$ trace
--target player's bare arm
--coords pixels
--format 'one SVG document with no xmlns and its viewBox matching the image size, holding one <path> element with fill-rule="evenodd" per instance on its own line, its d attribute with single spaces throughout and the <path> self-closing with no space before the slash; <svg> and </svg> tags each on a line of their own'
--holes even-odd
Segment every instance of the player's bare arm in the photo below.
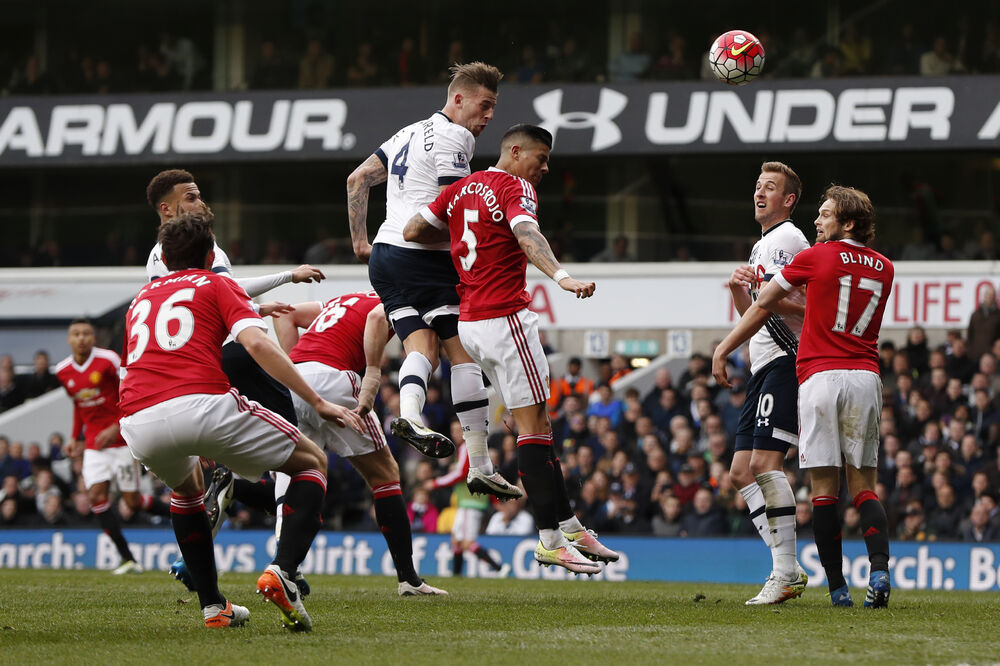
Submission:
<svg viewBox="0 0 1000 666">
<path fill-rule="evenodd" d="M 353 171 L 348 178 L 347 183 L 349 225 L 355 254 L 361 262 L 367 263 L 371 253 L 372 247 L 368 240 L 367 221 L 369 190 L 373 187 L 386 181 L 387 177 L 387 172 L 378 156 L 373 154 Z"/>
<path fill-rule="evenodd" d="M 118 423 L 115 423 L 105 428 L 98 433 L 95 438 L 95 443 L 98 449 L 104 449 L 109 444 L 116 441 L 120 431 L 120 427 Z"/>
<path fill-rule="evenodd" d="M 272 313 L 272 321 L 279 345 L 287 355 L 299 340 L 299 329 L 309 327 L 319 314 L 322 308 L 320 302 L 305 302 L 291 306 L 291 310 L 287 312 Z"/>
<path fill-rule="evenodd" d="M 362 433 L 363 425 L 358 416 L 344 408 L 330 403 L 323 399 L 301 376 L 291 361 L 274 340 L 269 337 L 261 328 L 251 327 L 245 329 L 238 334 L 237 339 L 265 371 L 298 395 L 317 411 L 320 416 L 341 426 L 348 426 Z"/>
<path fill-rule="evenodd" d="M 389 336 L 389 324 L 384 310 L 384 306 L 380 304 L 368 313 L 364 333 L 364 350 L 366 362 L 366 367 L 358 398 L 358 406 L 354 411 L 360 416 L 366 415 L 373 407 L 375 398 L 381 385 L 381 361 Z"/>
<path fill-rule="evenodd" d="M 418 212 L 408 222 L 404 228 L 403 234 L 406 241 L 427 244 L 446 242 L 451 238 L 447 228 L 439 229 L 431 224 Z"/>
<path fill-rule="evenodd" d="M 259 304 L 259 313 L 262 317 L 271 315 L 272 316 L 290 312 L 294 310 L 294 306 L 281 302 L 273 301 Z"/>
<path fill-rule="evenodd" d="M 83 441 L 75 439 L 71 439 L 65 444 L 64 451 L 65 455 L 70 458 L 74 458 L 80 455 L 84 451 L 85 446 Z"/>
<path fill-rule="evenodd" d="M 751 338 L 764 324 L 771 315 L 776 304 L 788 294 L 777 281 L 771 280 L 760 293 L 757 300 L 748 307 L 737 324 L 716 348 L 713 354 L 712 371 L 717 383 L 724 387 L 730 387 L 726 366 L 726 358 L 741 345 Z"/>
<path fill-rule="evenodd" d="M 561 271 L 566 274 L 558 278 L 558 284 L 562 289 L 575 293 L 578 298 L 586 298 L 592 296 L 596 287 L 595 282 L 585 282 L 572 278 L 563 270 L 553 254 L 549 244 L 536 224 L 528 222 L 521 222 L 514 227 L 513 232 L 526 256 L 535 266 L 549 277 L 555 279 L 557 274 Z"/>
<path fill-rule="evenodd" d="M 756 283 L 756 276 L 751 266 L 747 265 L 742 265 L 735 268 L 729 279 L 728 285 L 731 293 L 734 306 L 742 317 L 752 302 L 749 289 L 752 285 Z"/>
</svg>

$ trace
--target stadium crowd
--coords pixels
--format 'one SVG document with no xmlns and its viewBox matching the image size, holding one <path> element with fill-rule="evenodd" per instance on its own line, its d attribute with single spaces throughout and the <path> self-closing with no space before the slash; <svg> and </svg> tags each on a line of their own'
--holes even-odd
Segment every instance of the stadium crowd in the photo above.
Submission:
<svg viewBox="0 0 1000 666">
<path fill-rule="evenodd" d="M 700 28 L 677 20 L 663 30 L 653 24 L 631 34 L 620 52 L 605 58 L 607 35 L 550 24 L 537 41 L 524 40 L 518 22 L 498 17 L 497 40 L 478 40 L 474 48 L 463 39 L 433 39 L 412 24 L 390 24 L 382 36 L 339 35 L 335 19 L 316 6 L 302 28 L 269 35 L 265 26 L 262 37 L 248 49 L 245 79 L 234 86 L 256 90 L 425 85 L 446 82 L 450 64 L 476 59 L 498 63 L 507 74 L 507 81 L 520 84 L 712 79 L 705 55 L 714 34 L 693 41 Z M 754 30 L 765 48 L 768 64 L 763 76 L 782 78 L 900 75 L 941 76 L 951 74 L 1000 72 L 1000 24 L 995 20 L 976 21 L 968 14 L 959 15 L 945 27 L 928 14 L 900 24 L 890 10 L 843 24 L 836 40 L 825 40 L 820 26 L 773 25 Z M 45 59 L 34 51 L 0 64 L 8 73 L 0 81 L 4 95 L 148 93 L 211 89 L 213 44 L 205 37 L 163 31 L 144 41 L 75 46 Z M 891 32 L 882 32 L 880 19 L 890 18 Z M 579 34 L 590 34 L 591 39 L 581 40 Z"/>
<path fill-rule="evenodd" d="M 570 358 L 565 375 L 552 378 L 549 404 L 555 443 L 576 513 L 597 531 L 677 537 L 754 535 L 743 498 L 730 483 L 728 471 L 735 428 L 743 403 L 748 369 L 744 355 L 731 356 L 733 389 L 720 391 L 712 382 L 708 356 L 694 353 L 681 376 L 674 377 L 665 366 L 656 371 L 654 388 L 644 395 L 632 388 L 615 392 L 615 387 L 630 371 L 629 360 L 620 355 L 599 363 L 591 376 L 580 359 Z M 992 287 L 986 287 L 965 331 L 951 330 L 944 345 L 930 346 L 921 327 L 912 327 L 902 347 L 885 340 L 880 349 L 884 397 L 878 490 L 896 539 L 987 541 L 1000 539 L 1000 454 L 1000 313 Z M 4 526 L 49 526 L 84 525 L 94 522 L 80 474 L 81 461 L 63 456 L 64 435 L 53 432 L 46 444 L 15 442 L 0 434 L 0 523 Z M 440 519 L 452 503 L 450 488 L 431 489 L 427 481 L 448 472 L 449 461 L 426 459 L 388 434 L 389 444 L 399 460 L 414 531 L 448 531 L 448 522 Z M 329 490 L 324 513 L 327 529 L 375 529 L 369 494 L 361 478 L 345 460 L 330 455 Z M 453 434 L 447 363 L 443 361 L 439 378 L 429 385 L 424 415 L 428 427 Z M 52 386 L 44 351 L 35 355 L 35 371 L 14 377 L 9 355 L 0 359 L 0 393 L 6 399 L 9 384 L 22 392 Z M 500 413 L 489 443 L 497 469 L 513 483 L 517 481 L 516 438 Z M 811 503 L 793 446 L 784 467 L 798 499 L 796 517 L 800 536 L 810 535 Z M 399 360 L 387 356 L 376 409 L 385 429 L 400 410 L 395 378 Z M 237 505 L 230 514 L 234 528 L 272 526 L 274 519 Z M 860 538 L 857 510 L 844 501 L 845 538 Z M 119 502 L 125 525 L 159 524 L 161 517 L 135 515 Z M 162 483 L 146 474 L 143 492 L 166 493 Z M 519 505 L 494 520 L 499 525 L 515 520 Z"/>
</svg>

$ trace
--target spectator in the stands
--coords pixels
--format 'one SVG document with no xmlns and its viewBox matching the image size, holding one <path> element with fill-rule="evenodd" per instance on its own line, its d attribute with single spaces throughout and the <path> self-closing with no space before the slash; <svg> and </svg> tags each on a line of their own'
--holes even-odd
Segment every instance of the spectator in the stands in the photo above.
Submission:
<svg viewBox="0 0 1000 666">
<path fill-rule="evenodd" d="M 33 371 L 28 374 L 17 376 L 16 381 L 22 389 L 26 399 L 34 398 L 60 387 L 58 379 L 51 373 L 48 353 L 43 350 L 38 350 L 33 357 Z"/>
<path fill-rule="evenodd" d="M 591 402 L 587 412 L 588 416 L 595 416 L 607 418 L 610 422 L 611 428 L 617 428 L 621 422 L 624 412 L 624 403 L 620 400 L 614 397 L 611 387 L 608 383 L 602 383 L 597 390 L 597 399 Z"/>
<path fill-rule="evenodd" d="M 23 68 L 16 71 L 8 89 L 12 95 L 44 95 L 56 92 L 54 82 L 47 72 L 43 71 L 37 55 L 31 54 L 25 60 Z"/>
<path fill-rule="evenodd" d="M 989 510 L 984 502 L 977 502 L 972 508 L 969 518 L 964 522 L 961 531 L 961 540 L 968 542 L 983 542 L 1000 540 L 1000 524 L 990 520 Z"/>
<path fill-rule="evenodd" d="M 306 50 L 299 63 L 298 88 L 303 89 L 324 89 L 331 87 L 334 74 L 334 58 L 325 49 L 320 39 L 314 38 L 307 43 Z"/>
<path fill-rule="evenodd" d="M 425 63 L 417 48 L 416 41 L 411 37 L 405 37 L 402 41 L 398 53 L 396 54 L 395 83 L 402 86 L 417 85 L 424 83 L 426 79 Z"/>
<path fill-rule="evenodd" d="M 970 317 L 967 332 L 967 343 L 969 356 L 976 361 L 985 353 L 990 351 L 994 342 L 1000 338 L 1000 308 L 998 308 L 996 291 L 992 284 L 987 284 L 977 293 L 978 303 Z"/>
<path fill-rule="evenodd" d="M 932 49 L 923 53 L 920 57 L 920 74 L 924 76 L 944 76 L 965 71 L 963 63 L 950 51 L 947 39 L 944 35 L 938 35 L 933 39 Z"/>
<path fill-rule="evenodd" d="M 629 248 L 629 240 L 625 235 L 619 234 L 614 239 L 611 245 L 606 247 L 591 258 L 590 262 L 603 262 L 628 263 L 635 262 L 636 258 Z"/>
<path fill-rule="evenodd" d="M 257 90 L 279 90 L 294 87 L 295 77 L 292 66 L 279 50 L 275 41 L 271 39 L 266 39 L 261 42 L 259 53 L 255 65 L 250 87 Z"/>
<path fill-rule="evenodd" d="M 364 41 L 358 45 L 357 53 L 347 68 L 347 84 L 352 87 L 367 87 L 379 84 L 379 67 L 374 55 L 374 50 L 370 41 Z"/>
<path fill-rule="evenodd" d="M 552 67 L 551 80 L 559 82 L 589 82 L 594 80 L 595 73 L 589 59 L 588 51 L 579 49 L 577 42 L 574 38 L 570 37 L 563 42 L 559 55 L 554 61 Z"/>
<path fill-rule="evenodd" d="M 680 535 L 688 537 L 706 537 L 721 536 L 729 533 L 724 512 L 716 505 L 714 497 L 711 491 L 705 488 L 698 488 L 691 505 L 681 522 Z"/>
<path fill-rule="evenodd" d="M 969 357 L 965 342 L 960 336 L 952 342 L 951 354 L 947 357 L 946 368 L 949 377 L 958 379 L 964 384 L 968 384 L 971 380 L 977 369 L 977 361 Z"/>
<path fill-rule="evenodd" d="M 611 59 L 608 69 L 610 81 L 616 83 L 629 82 L 645 78 L 651 64 L 651 57 L 644 47 L 642 34 L 637 31 L 630 34 L 627 50 L 620 52 Z"/>
</svg>

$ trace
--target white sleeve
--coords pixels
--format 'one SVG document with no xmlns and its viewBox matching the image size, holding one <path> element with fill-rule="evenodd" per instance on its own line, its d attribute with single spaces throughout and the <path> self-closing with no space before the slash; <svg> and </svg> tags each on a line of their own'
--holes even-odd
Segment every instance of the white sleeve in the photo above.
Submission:
<svg viewBox="0 0 1000 666">
<path fill-rule="evenodd" d="M 289 282 L 292 280 L 292 271 L 285 271 L 283 272 L 258 277 L 244 278 L 233 278 L 247 293 L 250 297 L 256 297 L 276 287 Z"/>
<path fill-rule="evenodd" d="M 796 232 L 782 234 L 775 240 L 779 241 L 770 251 L 769 256 L 765 257 L 766 262 L 765 271 L 765 279 L 770 279 L 780 272 L 782 268 L 790 263 L 795 255 L 809 246 L 803 235 L 796 228 Z"/>
<path fill-rule="evenodd" d="M 474 138 L 470 132 L 464 128 L 448 128 L 454 131 L 442 132 L 434 148 L 434 163 L 438 187 L 449 185 L 471 174 L 469 163 L 474 145 Z"/>
</svg>

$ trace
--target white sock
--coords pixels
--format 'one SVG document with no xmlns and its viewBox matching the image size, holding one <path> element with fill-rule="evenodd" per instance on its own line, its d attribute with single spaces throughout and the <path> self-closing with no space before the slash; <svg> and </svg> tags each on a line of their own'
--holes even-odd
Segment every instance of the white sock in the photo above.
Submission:
<svg viewBox="0 0 1000 666">
<path fill-rule="evenodd" d="M 770 529 L 765 512 L 765 501 L 761 489 L 757 483 L 753 482 L 739 490 L 747 504 L 750 517 L 760 536 L 767 546 L 770 548 L 772 544 Z"/>
<path fill-rule="evenodd" d="M 560 531 L 568 533 L 576 533 L 584 530 L 585 528 L 576 516 L 574 516 L 559 522 Z"/>
<path fill-rule="evenodd" d="M 471 466 L 486 475 L 491 475 L 494 471 L 487 444 L 488 420 L 488 393 L 484 383 L 481 370 L 474 362 L 455 365 L 451 369 L 451 385 L 452 401 L 462 428 Z"/>
<path fill-rule="evenodd" d="M 421 414 L 426 398 L 426 385 L 433 368 L 429 360 L 421 352 L 410 352 L 405 357 L 399 371 L 400 411 L 401 416 L 424 426 Z"/>
<path fill-rule="evenodd" d="M 540 539 L 544 548 L 551 550 L 567 545 L 569 543 L 562 534 L 561 530 L 557 529 L 540 529 L 539 532 Z"/>
<path fill-rule="evenodd" d="M 772 539 L 771 547 L 774 573 L 787 580 L 796 576 L 796 567 L 795 497 L 785 473 L 779 469 L 756 475 L 757 483 L 760 487 L 765 500 Z"/>
</svg>

